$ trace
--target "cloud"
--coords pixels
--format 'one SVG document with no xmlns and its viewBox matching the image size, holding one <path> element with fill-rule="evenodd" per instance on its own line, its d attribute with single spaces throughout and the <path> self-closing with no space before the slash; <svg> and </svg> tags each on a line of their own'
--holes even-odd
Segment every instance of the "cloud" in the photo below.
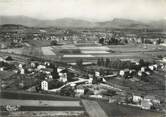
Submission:
<svg viewBox="0 0 166 117">
<path fill-rule="evenodd" d="M 23 15 L 37 18 L 46 19 L 51 19 L 67 17 L 81 18 L 85 18 L 101 20 L 105 20 L 110 19 L 116 17 L 122 18 L 139 19 L 163 19 L 165 15 L 166 9 L 166 4 L 165 0 L 0 0 L 0 15 Z"/>
</svg>

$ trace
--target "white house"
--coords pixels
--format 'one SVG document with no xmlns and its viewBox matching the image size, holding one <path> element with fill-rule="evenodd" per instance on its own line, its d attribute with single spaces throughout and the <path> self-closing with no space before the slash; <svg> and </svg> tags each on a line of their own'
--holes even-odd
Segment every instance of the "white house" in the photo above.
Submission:
<svg viewBox="0 0 166 117">
<path fill-rule="evenodd" d="M 166 57 L 163 57 L 162 60 L 164 62 L 166 62 Z"/>
<path fill-rule="evenodd" d="M 20 70 L 20 74 L 25 74 L 25 71 L 22 67 Z"/>
<path fill-rule="evenodd" d="M 37 68 L 38 70 L 45 69 L 47 67 L 43 65 L 38 65 Z"/>
<path fill-rule="evenodd" d="M 58 74 L 59 73 L 66 68 L 61 67 L 58 67 L 57 70 Z"/>
<path fill-rule="evenodd" d="M 142 98 L 139 96 L 133 95 L 133 101 L 134 103 L 138 103 L 141 102 Z"/>
<path fill-rule="evenodd" d="M 30 66 L 33 68 L 36 67 L 35 63 L 31 62 Z"/>
<path fill-rule="evenodd" d="M 151 65 L 147 67 L 149 68 L 149 69 L 153 71 L 154 70 L 154 66 L 152 65 Z"/>
<path fill-rule="evenodd" d="M 67 82 L 67 73 L 59 73 L 59 78 L 60 76 L 59 81 L 63 82 Z"/>
<path fill-rule="evenodd" d="M 5 61 L 2 57 L 1 58 L 0 56 L 0 61 L 6 62 Z"/>
<path fill-rule="evenodd" d="M 75 92 L 78 96 L 85 94 L 84 93 L 84 89 L 76 89 Z"/>
<path fill-rule="evenodd" d="M 96 71 L 95 74 L 96 77 L 100 77 L 100 72 Z"/>
<path fill-rule="evenodd" d="M 146 75 L 150 75 L 150 72 L 146 71 L 146 73 L 145 71 Z"/>
<path fill-rule="evenodd" d="M 151 109 L 152 104 L 153 105 L 151 101 L 148 99 L 143 99 L 141 102 L 141 108 L 144 109 L 148 110 Z"/>
<path fill-rule="evenodd" d="M 44 80 L 44 81 L 41 82 L 41 89 L 44 90 L 48 90 L 48 82 Z"/>
<path fill-rule="evenodd" d="M 125 72 L 122 70 L 120 70 L 119 74 L 120 76 L 124 76 Z"/>
<path fill-rule="evenodd" d="M 138 76 L 142 76 L 142 71 L 138 71 Z"/>
<path fill-rule="evenodd" d="M 88 74 L 88 79 L 89 77 L 88 82 L 90 84 L 92 84 L 93 79 L 93 75 L 92 74 Z"/>
<path fill-rule="evenodd" d="M 141 67 L 141 71 L 144 72 L 145 72 L 145 67 Z"/>
<path fill-rule="evenodd" d="M 1 66 L 0 71 L 4 71 L 4 68 L 2 67 Z"/>
<path fill-rule="evenodd" d="M 152 66 L 156 69 L 159 67 L 157 66 L 159 65 L 155 64 Z"/>
<path fill-rule="evenodd" d="M 19 66 L 17 66 L 21 69 L 23 67 L 22 64 L 19 64 Z"/>
<path fill-rule="evenodd" d="M 119 75 L 123 77 L 125 74 L 126 73 L 130 71 L 129 69 L 123 69 L 125 70 L 120 70 Z"/>
</svg>

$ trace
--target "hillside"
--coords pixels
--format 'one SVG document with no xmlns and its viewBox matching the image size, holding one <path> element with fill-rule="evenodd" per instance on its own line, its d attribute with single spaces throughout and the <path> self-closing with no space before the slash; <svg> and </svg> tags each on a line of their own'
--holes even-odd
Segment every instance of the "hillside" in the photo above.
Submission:
<svg viewBox="0 0 166 117">
<path fill-rule="evenodd" d="M 131 29 L 138 29 L 147 28 L 162 29 L 166 29 L 166 20 L 154 21 L 148 21 L 144 22 L 132 20 L 126 19 L 122 19 L 116 18 L 112 20 L 101 22 L 92 22 L 85 20 L 69 18 L 65 18 L 53 20 L 44 20 L 36 19 L 28 17 L 22 16 L 0 16 L 0 25 L 7 24 L 17 24 L 32 27 L 79 27 L 92 28 L 96 27 L 99 28 L 113 28 L 126 29 L 124 28 Z"/>
</svg>

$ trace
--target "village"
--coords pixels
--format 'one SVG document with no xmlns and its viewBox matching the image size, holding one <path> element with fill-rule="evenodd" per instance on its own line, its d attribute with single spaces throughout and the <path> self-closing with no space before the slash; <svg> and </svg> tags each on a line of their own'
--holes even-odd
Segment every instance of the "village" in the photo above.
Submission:
<svg viewBox="0 0 166 117">
<path fill-rule="evenodd" d="M 119 68 L 115 70 L 108 69 L 108 67 L 111 62 L 109 59 L 103 60 L 101 57 L 96 64 L 88 65 L 83 65 L 82 63 L 78 63 L 74 66 L 68 65 L 59 65 L 55 63 L 52 63 L 48 61 L 39 61 L 29 60 L 25 63 L 17 61 L 11 56 L 6 56 L 5 58 L 3 57 L 0 58 L 0 75 L 4 76 L 1 80 L 1 87 L 2 91 L 8 89 L 23 90 L 29 92 L 47 93 L 56 95 L 76 97 L 88 99 L 97 99 L 106 100 L 110 103 L 115 103 L 126 105 L 135 106 L 146 110 L 165 111 L 164 108 L 165 103 L 164 96 L 157 94 L 153 93 L 153 90 L 159 90 L 164 91 L 165 87 L 163 80 L 159 79 L 155 80 L 155 79 L 151 77 L 155 74 L 165 72 L 166 70 L 165 58 L 152 63 L 145 62 L 142 58 L 139 62 L 133 61 L 117 61 L 124 65 L 122 68 L 120 64 L 112 65 L 112 68 Z M 151 86 L 152 93 L 149 94 L 143 91 L 139 91 L 137 88 L 137 84 L 140 83 L 139 85 L 150 82 L 152 83 L 153 88 Z M 124 82 L 125 84 L 116 84 L 117 80 L 119 82 Z M 93 66 L 101 66 L 101 70 L 96 67 Z M 132 86 L 127 84 L 135 84 L 135 88 Z M 149 90 L 145 85 L 143 88 Z M 125 68 L 125 63 L 128 63 Z"/>
<path fill-rule="evenodd" d="M 86 116 L 89 110 L 97 108 L 96 103 L 102 107 L 102 110 L 110 112 L 110 108 L 112 107 L 111 114 L 118 111 L 125 110 L 124 113 L 136 112 L 141 113 L 162 113 L 166 113 L 165 106 L 166 102 L 165 97 L 165 89 L 166 55 L 166 48 L 165 33 L 159 30 L 137 30 L 109 29 L 105 30 L 96 28 L 96 29 L 73 28 L 69 29 L 63 28 L 38 28 L 26 27 L 19 25 L 2 25 L 0 33 L 0 77 L 1 95 L 0 97 L 3 103 L 0 106 L 2 112 L 19 112 L 25 111 L 38 113 L 44 110 L 59 110 L 64 114 L 66 109 L 72 116 L 74 114 Z M 115 111 L 113 107 L 117 107 Z M 90 116 L 91 112 L 88 113 Z"/>
</svg>

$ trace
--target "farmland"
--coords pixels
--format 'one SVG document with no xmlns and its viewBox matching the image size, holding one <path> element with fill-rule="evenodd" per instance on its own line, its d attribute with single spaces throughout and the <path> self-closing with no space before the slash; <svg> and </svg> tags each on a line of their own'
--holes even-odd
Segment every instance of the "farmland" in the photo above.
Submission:
<svg viewBox="0 0 166 117">
<path fill-rule="evenodd" d="M 20 92 L 6 91 L 2 91 L 1 94 L 2 94 L 0 100 L 2 103 L 1 102 L 0 107 L 1 109 L 0 114 L 4 116 L 10 115 L 11 116 L 16 115 L 25 116 L 29 115 L 30 116 L 38 115 L 39 116 L 47 116 L 49 113 L 49 116 L 66 116 L 68 117 L 73 116 L 80 117 L 78 116 L 83 116 L 87 117 L 86 113 L 85 115 L 85 110 L 83 106 L 81 104 L 79 99 L 67 97 L 51 95 L 47 94 L 48 95 L 33 93 Z M 4 106 L 9 104 L 12 105 L 20 105 L 19 110 L 19 111 L 7 113 L 5 110 Z M 12 99 L 9 99 L 10 98 Z"/>
<path fill-rule="evenodd" d="M 136 45 L 138 46 L 131 45 L 105 46 L 98 45 L 94 46 L 86 46 L 86 43 L 83 47 L 83 45 L 80 46 L 72 44 L 68 44 L 70 45 L 53 46 L 41 47 L 30 46 L 32 47 L 27 47 L 12 49 L 1 49 L 1 52 L 5 52 L 10 53 L 20 54 L 32 56 L 42 57 L 52 59 L 56 58 L 60 58 L 62 60 L 60 61 L 71 62 L 75 62 L 75 60 L 80 59 L 82 59 L 87 62 L 92 61 L 96 61 L 96 58 L 102 58 L 100 57 L 109 58 L 126 58 L 126 57 L 131 59 L 132 58 L 137 59 L 144 58 L 145 60 L 148 59 L 153 60 L 153 57 L 157 57 L 159 55 L 166 55 L 166 47 L 161 46 L 149 45 Z"/>
<path fill-rule="evenodd" d="M 165 113 L 161 113 L 149 111 L 145 111 L 140 109 L 136 107 L 132 107 L 123 105 L 119 105 L 115 103 L 113 103 L 109 104 L 102 101 L 98 101 L 99 104 L 104 111 L 105 109 L 105 114 L 106 112 L 108 116 L 111 117 L 160 117 Z"/>
</svg>

